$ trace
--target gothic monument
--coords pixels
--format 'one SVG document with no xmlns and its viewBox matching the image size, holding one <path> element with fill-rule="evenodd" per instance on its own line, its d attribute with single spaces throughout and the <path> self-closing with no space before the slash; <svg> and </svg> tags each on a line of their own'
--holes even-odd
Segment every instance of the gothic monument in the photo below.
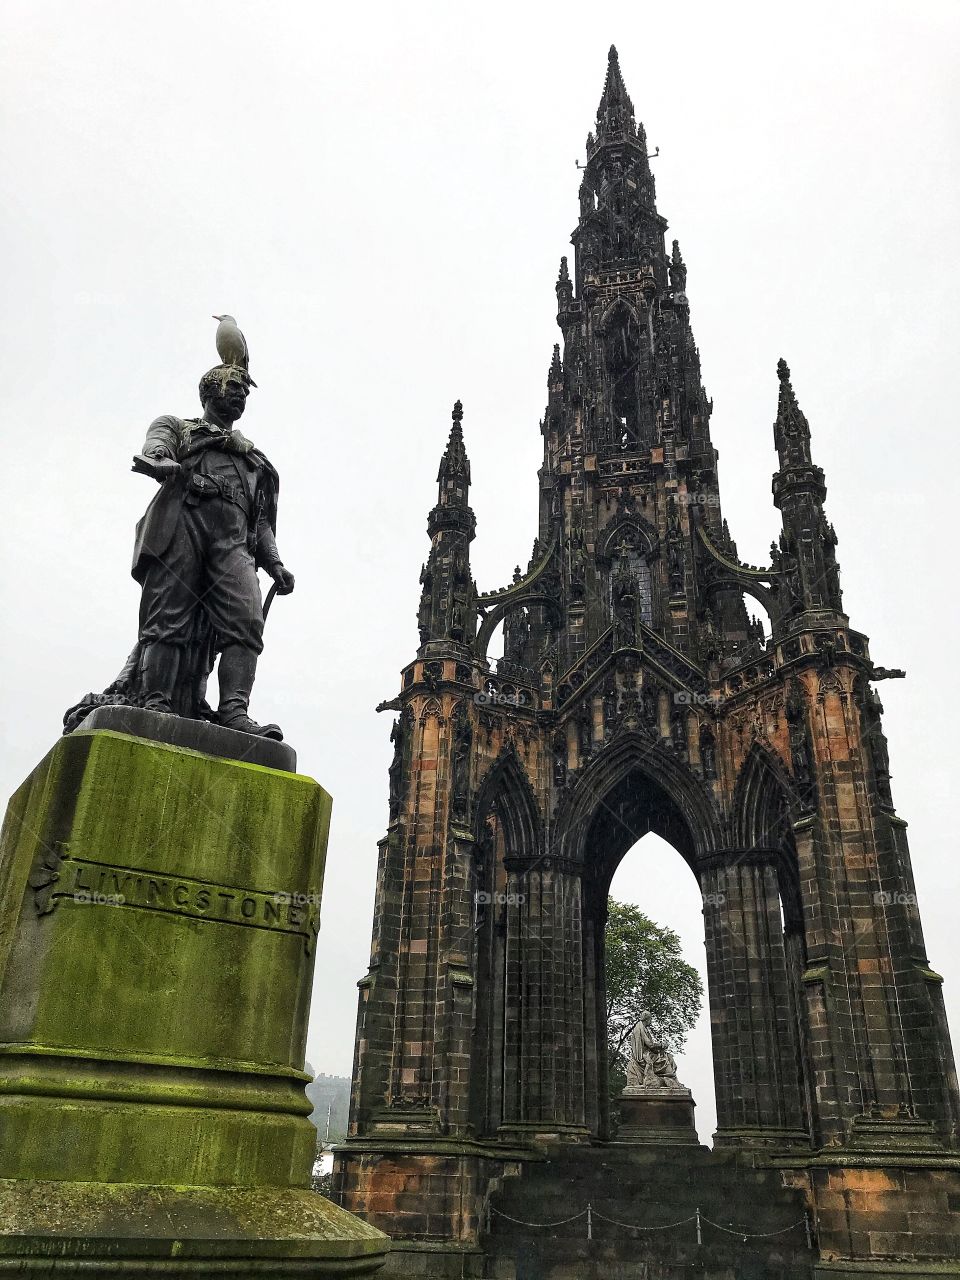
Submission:
<svg viewBox="0 0 960 1280">
<path fill-rule="evenodd" d="M 549 365 L 537 536 L 526 567 L 501 589 L 479 593 L 471 572 L 470 471 L 458 403 L 440 467 L 419 611 L 420 649 L 403 671 L 393 730 L 389 825 L 381 846 L 370 970 L 361 981 L 351 1125 L 334 1174 L 343 1204 L 396 1237 L 390 1267 L 412 1252 L 459 1277 L 464 1255 L 496 1250 L 496 1203 L 516 1218 L 559 1219 L 586 1207 L 551 1193 L 544 1151 L 570 1163 L 616 1137 L 608 1102 L 603 939 L 608 886 L 619 861 L 645 832 L 658 832 L 684 857 L 702 890 L 718 1115 L 717 1154 L 699 1161 L 676 1193 L 694 1196 L 740 1161 L 777 1202 L 789 1193 L 810 1222 L 818 1275 L 936 1274 L 960 1253 L 960 1166 L 955 1141 L 960 1102 L 939 977 L 926 957 L 903 820 L 895 813 L 876 682 L 888 676 L 843 611 L 834 530 L 825 513 L 826 484 L 785 361 L 778 364 L 773 499 L 783 526 L 764 566 L 743 563 L 722 514 L 717 466 L 679 244 L 667 247 L 645 140 L 612 49 L 595 128 L 588 136 L 572 265 L 562 258 L 556 289 L 561 339 Z M 487 644 L 502 621 L 504 660 L 488 663 Z M 756 1223 L 767 1191 L 741 1206 Z M 765 627 L 749 616 L 745 596 L 769 619 Z M 609 1142 L 607 1161 L 630 1144 Z"/>
</svg>

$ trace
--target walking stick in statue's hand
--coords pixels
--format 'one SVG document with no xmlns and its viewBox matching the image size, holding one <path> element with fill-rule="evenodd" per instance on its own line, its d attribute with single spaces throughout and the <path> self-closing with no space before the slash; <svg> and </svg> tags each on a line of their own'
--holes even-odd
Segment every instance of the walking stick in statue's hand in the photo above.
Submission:
<svg viewBox="0 0 960 1280">
<path fill-rule="evenodd" d="M 264 623 L 265 622 L 273 601 L 277 593 L 279 584 L 277 582 L 273 582 L 264 601 L 262 611 Z"/>
<path fill-rule="evenodd" d="M 289 594 L 294 590 L 295 580 L 293 575 L 279 561 L 273 568 L 274 580 L 265 599 L 262 610 L 264 622 L 266 619 L 274 598 L 278 594 L 285 595 Z"/>
</svg>

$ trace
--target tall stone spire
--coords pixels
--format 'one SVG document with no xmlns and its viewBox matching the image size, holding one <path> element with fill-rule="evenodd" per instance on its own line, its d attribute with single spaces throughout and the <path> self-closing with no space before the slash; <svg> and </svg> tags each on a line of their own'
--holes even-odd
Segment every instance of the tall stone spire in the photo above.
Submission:
<svg viewBox="0 0 960 1280">
<path fill-rule="evenodd" d="M 790 378 L 790 370 L 785 360 L 781 358 L 777 366 L 780 383 L 777 417 L 774 426 L 774 440 L 778 453 L 781 468 L 811 463 L 809 426 L 806 418 L 799 406 Z"/>
<path fill-rule="evenodd" d="M 781 510 L 783 529 L 778 548 L 774 547 L 774 563 L 781 573 L 789 597 L 788 608 L 791 613 L 826 610 L 842 614 L 842 600 L 835 551 L 838 537 L 826 518 L 823 507 L 827 490 L 823 470 L 812 462 L 809 424 L 797 401 L 786 361 L 781 358 L 778 363 L 779 388 L 778 411 L 774 426 L 774 436 L 780 467 L 773 480 L 774 503 Z"/>
<path fill-rule="evenodd" d="M 466 505 L 470 481 L 470 466 L 465 447 L 462 429 L 463 407 L 459 400 L 455 403 L 452 413 L 452 423 L 446 447 L 441 459 L 438 475 L 440 490 L 438 501 L 441 505 Z"/>
<path fill-rule="evenodd" d="M 635 133 L 636 127 L 633 105 L 625 85 L 619 63 L 616 47 L 611 45 L 608 55 L 608 66 L 603 91 L 597 112 L 597 124 L 596 133 L 598 142 L 603 141 L 612 136 L 627 133 Z"/>
<path fill-rule="evenodd" d="M 438 471 L 438 501 L 429 516 L 427 530 L 431 540 L 431 550 L 420 576 L 422 589 L 418 621 L 422 645 L 452 640 L 458 644 L 469 643 L 476 634 L 475 607 L 476 590 L 470 571 L 469 546 L 475 535 L 476 521 L 469 504 L 470 466 L 464 442 L 462 428 L 463 408 L 459 399 L 453 407 L 451 429 Z"/>
<path fill-rule="evenodd" d="M 669 272 L 671 287 L 676 294 L 682 294 L 686 292 L 687 269 L 681 254 L 678 239 L 673 239 L 672 244 L 672 252 Z"/>
</svg>

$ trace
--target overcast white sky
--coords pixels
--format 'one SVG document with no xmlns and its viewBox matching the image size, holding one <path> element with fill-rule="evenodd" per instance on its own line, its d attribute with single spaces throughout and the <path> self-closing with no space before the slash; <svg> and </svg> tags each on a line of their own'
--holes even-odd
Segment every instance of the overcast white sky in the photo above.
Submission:
<svg viewBox="0 0 960 1280">
<path fill-rule="evenodd" d="M 153 486 L 127 469 L 154 415 L 195 413 L 197 378 L 215 361 L 212 312 L 232 311 L 247 334 L 257 383 L 243 425 L 281 471 L 280 549 L 299 586 L 272 611 L 253 713 L 282 723 L 302 763 L 335 797 L 309 1055 L 318 1070 L 350 1072 L 357 978 L 366 970 L 377 841 L 386 825 L 389 717 L 373 715 L 416 648 L 417 581 L 451 403 L 462 397 L 479 531 L 472 562 L 481 590 L 500 585 L 529 553 L 534 530 L 546 374 L 556 330 L 554 279 L 577 215 L 578 160 L 600 96 L 609 44 L 615 41 L 634 104 L 655 147 L 659 206 L 682 245 L 720 460 L 723 505 L 744 560 L 762 562 L 780 525 L 770 497 L 778 356 L 787 357 L 827 481 L 848 610 L 881 665 L 907 667 L 908 681 L 882 686 L 898 810 L 907 819 L 932 964 L 945 974 L 955 1029 L 960 1031 L 955 727 L 957 422 L 960 5 L 950 2 L 754 4 L 301 4 L 6 0 L 0 68 L 0 240 L 5 250 L 0 318 L 0 397 L 3 403 L 4 687 L 0 791 L 9 794 L 54 742 L 64 707 L 113 677 L 135 638 L 138 592 L 128 573 L 133 529 Z M 694 939 L 700 898 L 675 853 L 630 857 L 613 889 Z M 713 1128 L 708 1049 L 701 1033 L 680 1068 L 699 1099 L 701 1134 Z"/>
</svg>

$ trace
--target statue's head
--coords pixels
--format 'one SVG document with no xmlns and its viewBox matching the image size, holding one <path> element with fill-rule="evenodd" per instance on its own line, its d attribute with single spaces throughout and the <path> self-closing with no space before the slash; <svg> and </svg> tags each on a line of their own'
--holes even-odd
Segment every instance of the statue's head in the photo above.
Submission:
<svg viewBox="0 0 960 1280">
<path fill-rule="evenodd" d="M 199 397 L 205 413 L 210 406 L 222 421 L 233 422 L 240 418 L 244 410 L 251 383 L 249 376 L 241 367 L 229 365 L 220 365 L 210 370 L 201 377 L 199 388 Z"/>
</svg>

